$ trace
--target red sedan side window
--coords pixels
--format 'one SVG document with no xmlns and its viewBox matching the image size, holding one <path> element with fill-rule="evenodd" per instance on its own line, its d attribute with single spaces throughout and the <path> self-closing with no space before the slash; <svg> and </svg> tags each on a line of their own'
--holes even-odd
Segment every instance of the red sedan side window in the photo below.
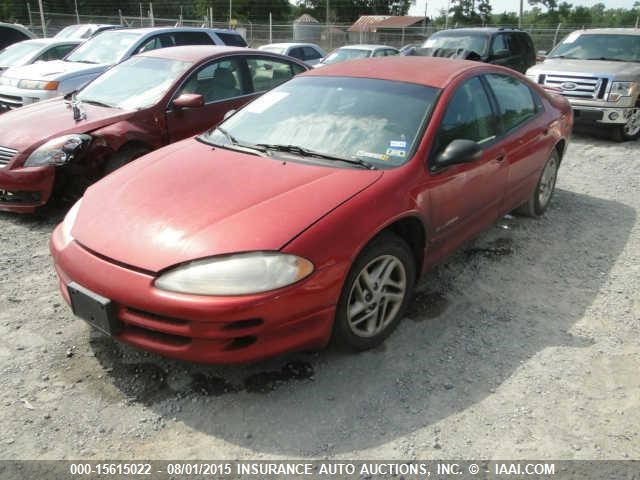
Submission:
<svg viewBox="0 0 640 480">
<path fill-rule="evenodd" d="M 501 74 L 489 74 L 485 76 L 494 93 L 500 108 L 502 118 L 505 132 L 508 132 L 513 129 L 526 122 L 535 116 L 537 111 L 536 103 L 529 87 L 519 80 L 512 76 Z"/>
<path fill-rule="evenodd" d="M 450 101 L 441 124 L 437 139 L 436 155 L 454 140 L 459 139 L 466 139 L 480 143 L 492 140 L 498 133 L 498 125 L 492 108 L 482 83 L 477 76 L 460 85 Z"/>
<path fill-rule="evenodd" d="M 192 75 L 185 83 L 178 94 L 189 93 L 199 94 L 203 96 L 205 103 L 208 103 L 225 100 L 247 94 L 243 87 L 244 84 L 241 65 L 241 61 L 238 57 L 230 59 L 216 61 L 202 68 Z"/>
</svg>

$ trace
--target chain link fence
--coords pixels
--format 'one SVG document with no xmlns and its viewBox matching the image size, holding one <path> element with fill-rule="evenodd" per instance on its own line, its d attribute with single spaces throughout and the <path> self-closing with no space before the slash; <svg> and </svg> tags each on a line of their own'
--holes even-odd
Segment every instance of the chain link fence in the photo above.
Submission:
<svg viewBox="0 0 640 480">
<path fill-rule="evenodd" d="M 256 47 L 269 43 L 298 41 L 316 43 L 328 51 L 344 45 L 363 43 L 384 44 L 397 47 L 413 43 L 421 43 L 433 33 L 443 28 L 421 25 L 402 28 L 389 28 L 372 32 L 349 32 L 350 24 L 321 24 L 271 23 L 267 20 L 262 22 L 248 22 L 239 23 L 233 22 L 232 27 L 240 32 L 245 38 L 250 47 Z M 145 11 L 138 15 L 120 15 L 108 16 L 44 12 L 46 36 L 50 37 L 68 25 L 76 24 L 78 20 L 82 23 L 94 23 L 115 24 L 131 28 L 158 26 L 184 26 L 226 28 L 230 27 L 228 22 L 213 21 L 204 15 L 202 19 L 170 18 L 158 18 L 151 16 L 149 11 Z M 531 34 L 536 50 L 549 50 L 568 34 L 580 28 L 593 28 L 593 25 L 569 27 L 558 26 L 557 28 L 542 28 L 524 25 L 521 29 Z M 39 36 L 45 36 L 40 19 L 40 12 L 33 11 L 31 15 L 31 24 L 24 25 Z"/>
</svg>

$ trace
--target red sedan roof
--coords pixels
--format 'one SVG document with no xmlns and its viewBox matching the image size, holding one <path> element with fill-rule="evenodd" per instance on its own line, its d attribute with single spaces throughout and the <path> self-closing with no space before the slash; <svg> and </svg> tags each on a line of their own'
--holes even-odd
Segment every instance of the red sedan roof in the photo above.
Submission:
<svg viewBox="0 0 640 480">
<path fill-rule="evenodd" d="M 171 59 L 195 63 L 201 60 L 218 54 L 243 53 L 251 52 L 264 54 L 267 52 L 260 52 L 260 51 L 243 47 L 224 46 L 210 45 L 190 45 L 186 46 L 182 46 L 157 49 L 138 54 L 142 56 Z"/>
<path fill-rule="evenodd" d="M 390 57 L 356 60 L 327 65 L 301 74 L 305 76 L 337 76 L 370 78 L 414 83 L 437 88 L 444 88 L 457 76 L 470 70 L 487 70 L 488 64 L 464 60 L 455 60 L 443 58 L 414 56 L 392 56 Z M 495 70 L 501 70 L 495 66 Z"/>
</svg>

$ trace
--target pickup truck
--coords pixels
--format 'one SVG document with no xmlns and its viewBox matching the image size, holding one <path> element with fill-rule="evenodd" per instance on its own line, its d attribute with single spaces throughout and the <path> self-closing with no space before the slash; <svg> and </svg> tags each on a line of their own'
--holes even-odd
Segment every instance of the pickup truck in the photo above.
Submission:
<svg viewBox="0 0 640 480">
<path fill-rule="evenodd" d="M 574 113 L 574 122 L 595 124 L 609 129 L 613 138 L 618 141 L 637 140 L 640 136 L 640 29 L 626 28 L 575 30 L 561 41 L 548 55 L 543 62 L 528 69 L 526 75 L 547 90 L 557 93 L 567 98 L 571 105 Z"/>
</svg>

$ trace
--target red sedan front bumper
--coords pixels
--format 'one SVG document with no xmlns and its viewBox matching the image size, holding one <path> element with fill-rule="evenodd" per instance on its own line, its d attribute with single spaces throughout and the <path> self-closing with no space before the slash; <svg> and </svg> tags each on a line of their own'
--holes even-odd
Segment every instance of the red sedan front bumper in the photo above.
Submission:
<svg viewBox="0 0 640 480">
<path fill-rule="evenodd" d="M 63 297 L 70 303 L 67 285 L 72 281 L 114 302 L 117 319 L 122 323 L 122 330 L 114 338 L 139 348 L 175 358 L 202 363 L 237 363 L 259 360 L 286 352 L 324 347 L 329 340 L 340 286 L 332 269 L 320 270 L 298 284 L 272 292 L 250 296 L 218 297 L 187 295 L 163 291 L 154 287 L 152 274 L 114 263 L 89 251 L 74 241 L 66 244 L 60 226 L 53 233 L 50 246 Z"/>
<path fill-rule="evenodd" d="M 53 188 L 55 176 L 55 167 L 51 166 L 43 167 L 29 167 L 12 169 L 6 168 L 0 168 L 0 211 L 7 211 L 19 213 L 33 213 L 37 207 L 41 206 L 47 203 L 51 195 Z"/>
</svg>

